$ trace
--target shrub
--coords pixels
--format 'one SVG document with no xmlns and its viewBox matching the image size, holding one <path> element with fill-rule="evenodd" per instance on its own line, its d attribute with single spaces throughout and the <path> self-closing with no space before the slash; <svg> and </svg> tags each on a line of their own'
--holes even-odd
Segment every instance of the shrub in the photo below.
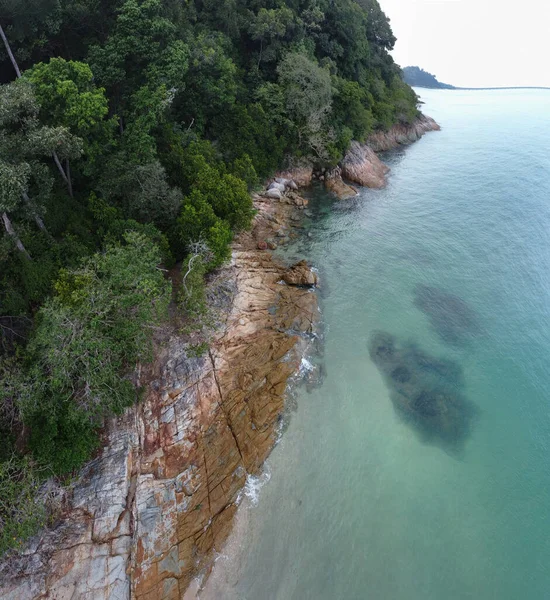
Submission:
<svg viewBox="0 0 550 600">
<path fill-rule="evenodd" d="M 144 234 L 130 232 L 125 235 L 126 245 L 113 245 L 104 253 L 94 255 L 78 269 L 63 271 L 55 286 L 57 294 L 40 309 L 37 329 L 28 347 L 29 373 L 21 388 L 20 401 L 24 422 L 31 428 L 30 447 L 41 462 L 52 465 L 58 474 L 76 468 L 87 458 L 96 446 L 96 431 L 105 416 L 120 412 L 135 400 L 135 388 L 125 374 L 132 370 L 137 361 L 150 359 L 152 349 L 151 327 L 165 315 L 170 295 L 170 286 L 159 269 L 160 251 Z"/>
<path fill-rule="evenodd" d="M 38 498 L 38 493 L 43 475 L 29 458 L 19 458 L 14 456 L 3 462 L 0 462 L 0 555 L 11 549 L 20 547 L 24 541 L 33 535 L 46 523 L 47 515 L 46 507 Z"/>
</svg>

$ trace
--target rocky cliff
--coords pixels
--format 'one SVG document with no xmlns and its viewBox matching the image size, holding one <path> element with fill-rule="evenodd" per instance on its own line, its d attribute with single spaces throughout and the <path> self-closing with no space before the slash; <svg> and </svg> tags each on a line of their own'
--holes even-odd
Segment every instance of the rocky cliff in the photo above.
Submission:
<svg viewBox="0 0 550 600">
<path fill-rule="evenodd" d="M 423 115 L 421 115 L 415 122 L 409 125 L 395 125 L 388 132 L 381 131 L 374 133 L 368 138 L 367 143 L 375 152 L 389 151 L 400 146 L 407 145 L 419 140 L 425 133 L 433 131 L 439 131 L 440 127 L 433 118 Z"/>
<path fill-rule="evenodd" d="M 210 285 L 211 302 L 223 319 L 206 357 L 193 357 L 186 339 L 175 330 L 159 339 L 155 363 L 142 368 L 137 376 L 144 391 L 143 401 L 106 426 L 103 452 L 83 470 L 77 482 L 68 491 L 62 516 L 54 526 L 34 539 L 25 551 L 0 562 L 0 598 L 7 600 L 108 600 L 179 600 L 196 574 L 208 571 L 229 534 L 241 491 L 248 475 L 257 473 L 275 443 L 289 378 L 298 373 L 305 348 L 314 341 L 318 309 L 314 291 L 318 277 L 304 261 L 287 268 L 278 263 L 268 251 L 289 240 L 307 202 L 287 185 L 293 180 L 303 186 L 311 184 L 313 169 L 307 168 L 278 175 L 280 198 L 255 197 L 256 216 L 252 232 L 241 234 L 234 244 L 231 266 L 221 270 Z M 356 189 L 344 183 L 342 176 L 363 186 L 383 187 L 388 169 L 374 153 L 417 141 L 425 132 L 440 129 L 433 120 L 423 116 L 416 124 L 373 135 L 365 146 L 354 143 L 341 166 L 319 176 L 332 191 L 343 198 L 356 195 Z"/>
<path fill-rule="evenodd" d="M 342 162 L 340 168 L 331 172 L 326 181 L 327 188 L 332 191 L 342 200 L 354 196 L 353 189 L 342 180 L 344 179 L 365 187 L 380 189 L 386 185 L 386 179 L 389 169 L 380 159 L 376 153 L 391 150 L 403 145 L 407 145 L 416 141 L 429 131 L 436 131 L 440 129 L 439 125 L 431 117 L 422 116 L 411 125 L 396 125 L 386 132 L 377 132 L 370 136 L 365 144 L 353 141 L 348 152 Z"/>
<path fill-rule="evenodd" d="M 206 356 L 193 358 L 182 336 L 173 330 L 159 345 L 154 365 L 142 369 L 138 376 L 146 394 L 143 401 L 107 425 L 103 453 L 86 467 L 68 495 L 63 516 L 53 528 L 34 539 L 26 551 L 0 563 L 0 597 L 6 600 L 47 599 L 113 600 L 175 600 L 181 598 L 191 579 L 199 572 L 209 570 L 215 550 L 220 550 L 229 532 L 241 490 L 248 475 L 257 472 L 274 445 L 289 378 L 298 373 L 304 349 L 313 340 L 318 311 L 314 288 L 318 276 L 303 262 L 287 269 L 276 262 L 265 248 L 268 240 L 285 238 L 307 202 L 291 191 L 279 202 L 257 197 L 254 202 L 258 212 L 252 232 L 243 234 L 235 242 L 231 266 L 222 270 L 211 284 L 210 294 L 225 320 Z"/>
</svg>

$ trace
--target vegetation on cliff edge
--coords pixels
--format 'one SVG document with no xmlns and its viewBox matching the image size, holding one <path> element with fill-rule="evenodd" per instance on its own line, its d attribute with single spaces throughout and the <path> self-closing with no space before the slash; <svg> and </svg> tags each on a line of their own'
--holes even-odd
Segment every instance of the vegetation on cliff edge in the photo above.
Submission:
<svg viewBox="0 0 550 600">
<path fill-rule="evenodd" d="M 199 279 L 227 259 L 233 233 L 249 227 L 253 213 L 250 190 L 279 166 L 301 160 L 327 167 L 339 162 L 352 139 L 363 140 L 373 131 L 417 118 L 417 99 L 388 53 L 396 41 L 377 0 L 78 0 L 0 0 L 0 285 L 0 552 L 17 545 L 48 518 L 36 500 L 40 481 L 52 474 L 63 476 L 75 472 L 99 446 L 99 431 L 106 417 L 119 413 L 139 395 L 132 377 L 136 364 L 150 357 L 153 328 L 164 318 L 172 286 L 162 270 L 179 261 L 192 268 L 182 309 L 196 315 L 203 301 Z M 193 262 L 195 248 L 205 249 Z"/>
</svg>

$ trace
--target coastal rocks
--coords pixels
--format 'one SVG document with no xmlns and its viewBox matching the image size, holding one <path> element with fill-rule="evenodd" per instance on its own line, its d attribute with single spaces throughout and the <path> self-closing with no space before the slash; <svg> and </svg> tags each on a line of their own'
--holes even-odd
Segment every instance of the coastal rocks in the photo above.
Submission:
<svg viewBox="0 0 550 600">
<path fill-rule="evenodd" d="M 397 346 L 395 337 L 387 333 L 380 332 L 373 335 L 369 345 L 370 356 L 385 379 L 394 408 L 404 419 L 415 427 L 425 442 L 440 445 L 447 451 L 460 452 L 470 432 L 476 409 L 462 394 L 463 382 L 462 370 L 457 363 L 432 357 L 413 345 Z"/>
<path fill-rule="evenodd" d="M 219 307 L 229 306 L 223 313 L 224 326 L 218 331 L 207 354 L 199 358 L 190 355 L 186 341 L 176 332 L 167 335 L 157 349 L 155 363 L 138 374 L 144 391 L 143 401 L 107 425 L 103 452 L 83 470 L 82 475 L 72 488 L 66 511 L 54 529 L 42 533 L 24 552 L 0 563 L 0 598 L 10 600 L 77 598 L 81 600 L 174 600 L 182 598 L 192 578 L 212 567 L 215 552 L 220 552 L 229 533 L 241 490 L 249 474 L 257 473 L 275 443 L 284 405 L 288 379 L 300 370 L 304 350 L 313 337 L 318 317 L 317 297 L 309 288 L 281 283 L 289 270 L 275 261 L 270 253 L 258 249 L 258 243 L 282 229 L 288 230 L 299 200 L 297 195 L 275 202 L 257 197 L 254 204 L 258 211 L 252 231 L 243 233 L 235 240 L 231 265 L 221 270 L 212 280 L 208 294 Z M 307 283 L 316 279 L 303 265 L 296 280 Z"/>
<path fill-rule="evenodd" d="M 287 285 L 303 287 L 314 287 L 318 285 L 318 277 L 305 260 L 297 263 L 286 270 L 283 274 L 282 279 Z"/>
<path fill-rule="evenodd" d="M 287 180 L 282 180 L 278 181 L 275 181 L 270 184 L 267 191 L 275 189 L 278 190 L 282 193 L 284 193 L 285 192 L 287 188 L 287 184 L 291 183 Z"/>
<path fill-rule="evenodd" d="M 276 175 L 276 180 L 280 178 L 289 180 L 294 182 L 298 188 L 303 188 L 311 186 L 313 178 L 313 167 L 309 166 L 304 166 L 302 167 L 297 167 L 293 169 L 278 172 Z"/>
<path fill-rule="evenodd" d="M 413 123 L 405 125 L 403 124 L 394 125 L 389 131 L 379 131 L 369 136 L 366 144 L 376 152 L 388 151 L 403 145 L 408 145 L 420 139 L 426 133 L 432 131 L 438 131 L 442 128 L 430 117 L 422 115 Z"/>
<path fill-rule="evenodd" d="M 263 195 L 267 198 L 278 200 L 281 200 L 283 196 L 283 192 L 279 191 L 281 190 L 277 188 L 271 188 L 267 190 L 266 190 Z"/>
<path fill-rule="evenodd" d="M 389 171 L 389 167 L 385 166 L 375 153 L 369 146 L 353 141 L 342 163 L 342 174 L 345 178 L 362 186 L 378 189 L 383 188 L 386 184 L 386 176 Z"/>
<path fill-rule="evenodd" d="M 451 345 L 460 345 L 464 343 L 470 338 L 479 334 L 482 329 L 476 314 L 465 301 L 457 296 L 444 291 L 436 287 L 424 285 L 418 285 L 415 290 L 415 296 L 414 303 L 416 307 L 427 315 L 432 325 L 442 340 Z"/>
<path fill-rule="evenodd" d="M 358 194 L 357 190 L 353 187 L 345 183 L 342 178 L 342 171 L 338 166 L 334 169 L 325 173 L 324 177 L 325 187 L 334 194 L 341 200 L 349 199 L 357 196 Z"/>
<path fill-rule="evenodd" d="M 268 185 L 267 189 L 262 195 L 267 198 L 272 199 L 278 200 L 282 200 L 287 193 L 296 191 L 298 188 L 298 186 L 294 180 L 282 178 L 278 177 Z"/>
</svg>

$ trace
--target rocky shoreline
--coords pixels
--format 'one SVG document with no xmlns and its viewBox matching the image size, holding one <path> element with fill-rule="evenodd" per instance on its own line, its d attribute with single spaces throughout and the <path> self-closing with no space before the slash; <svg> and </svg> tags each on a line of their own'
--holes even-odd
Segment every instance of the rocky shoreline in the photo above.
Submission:
<svg viewBox="0 0 550 600">
<path fill-rule="evenodd" d="M 326 187 L 342 200 L 355 196 L 357 192 L 353 186 L 347 184 L 346 181 L 365 187 L 376 189 L 382 189 L 387 183 L 387 176 L 390 170 L 380 159 L 377 153 L 391 150 L 414 143 L 420 139 L 425 133 L 440 130 L 440 126 L 430 117 L 423 116 L 411 125 L 397 125 L 386 132 L 377 132 L 371 135 L 365 144 L 353 141 L 348 152 L 339 167 L 323 175 Z"/>
<path fill-rule="evenodd" d="M 138 375 L 144 394 L 143 401 L 107 425 L 103 452 L 83 470 L 67 497 L 65 511 L 55 527 L 36 537 L 25 551 L 0 563 L 0 597 L 10 600 L 77 598 L 87 600 L 127 599 L 146 600 L 176 600 L 182 598 L 193 577 L 213 566 L 214 553 L 220 551 L 230 532 L 239 496 L 248 475 L 257 474 L 275 444 L 289 379 L 298 372 L 306 348 L 314 341 L 319 315 L 316 293 L 317 276 L 304 261 L 288 268 L 278 263 L 269 250 L 293 237 L 307 203 L 284 179 L 305 188 L 316 175 L 341 199 L 358 194 L 343 178 L 371 187 L 384 186 L 386 170 L 370 146 L 355 144 L 339 168 L 317 175 L 309 167 L 278 174 L 280 197 L 254 196 L 257 211 L 252 230 L 240 235 L 234 243 L 231 265 L 220 270 L 211 283 L 209 294 L 223 320 L 205 357 L 193 357 L 188 342 L 174 330 L 159 345 L 154 364 L 143 368 Z M 396 129 L 372 139 L 373 147 L 385 149 L 414 141 L 427 131 L 439 129 L 433 120 L 424 118 L 408 129 Z"/>
<path fill-rule="evenodd" d="M 215 550 L 220 550 L 230 530 L 239 495 L 248 475 L 257 473 L 273 447 L 283 409 L 288 379 L 299 371 L 303 353 L 313 339 L 318 315 L 315 273 L 303 262 L 288 268 L 278 263 L 267 249 L 267 240 L 286 241 L 307 202 L 293 191 L 278 202 L 255 196 L 256 217 L 252 231 L 240 235 L 234 244 L 231 265 L 219 271 L 210 285 L 209 294 L 224 320 L 206 356 L 194 359 L 182 336 L 173 331 L 158 348 L 155 363 L 138 374 L 146 394 L 143 401 L 107 425 L 104 450 L 85 469 L 69 493 L 64 514 L 56 526 L 34 539 L 26 551 L 0 564 L 0 597 L 6 600 L 49 598 L 110 599 L 179 599 L 195 575 L 210 568 Z"/>
</svg>

